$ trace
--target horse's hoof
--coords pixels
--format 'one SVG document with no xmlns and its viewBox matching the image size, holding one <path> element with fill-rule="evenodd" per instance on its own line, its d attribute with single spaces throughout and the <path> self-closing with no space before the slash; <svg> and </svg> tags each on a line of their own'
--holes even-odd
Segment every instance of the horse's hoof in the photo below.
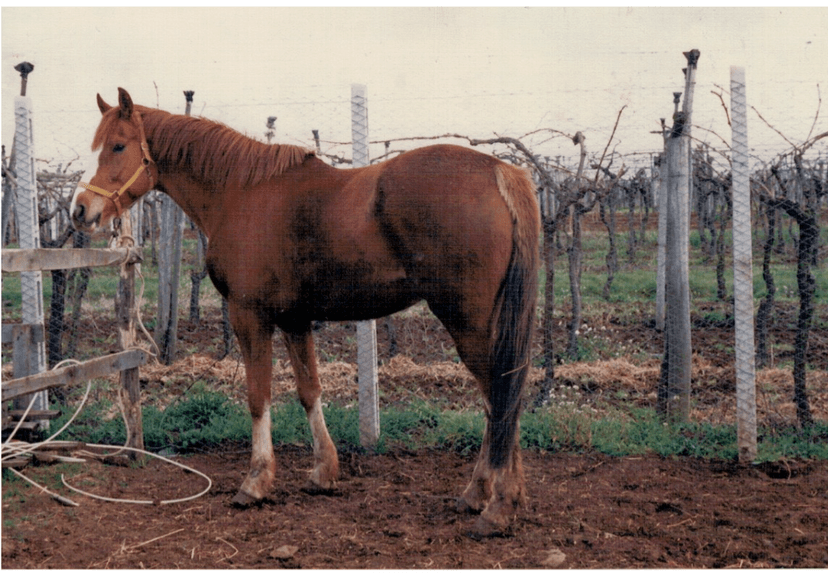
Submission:
<svg viewBox="0 0 828 574">
<path fill-rule="evenodd" d="M 476 521 L 474 525 L 466 534 L 474 540 L 480 540 L 498 537 L 505 537 L 507 533 L 508 527 L 499 525 L 487 519 L 483 516 L 480 516 Z"/>
<path fill-rule="evenodd" d="M 332 482 L 328 487 L 323 486 L 309 479 L 301 490 L 307 494 L 316 495 L 334 495 L 337 491 L 336 482 Z"/>
<path fill-rule="evenodd" d="M 261 503 L 261 499 L 253 496 L 241 490 L 233 497 L 231 502 L 234 507 L 241 508 L 248 508 L 252 506 L 257 505 Z"/>
<path fill-rule="evenodd" d="M 480 510 L 471 505 L 464 497 L 459 497 L 456 502 L 456 508 L 458 513 L 463 514 L 479 514 Z"/>
</svg>

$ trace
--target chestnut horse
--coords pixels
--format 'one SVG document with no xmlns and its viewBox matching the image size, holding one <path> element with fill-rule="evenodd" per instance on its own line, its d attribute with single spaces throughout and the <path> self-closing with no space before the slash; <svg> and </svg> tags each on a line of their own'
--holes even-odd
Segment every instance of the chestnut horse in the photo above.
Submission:
<svg viewBox="0 0 828 574">
<path fill-rule="evenodd" d="M 487 423 L 481 451 L 470 482 L 458 501 L 458 509 L 482 513 L 475 526 L 478 533 L 497 533 L 509 525 L 526 495 L 519 446 L 519 416 L 529 364 L 538 278 L 540 218 L 533 183 L 522 170 L 491 157 L 459 146 L 437 145 L 411 151 L 380 164 L 354 169 L 334 169 L 306 149 L 288 145 L 264 145 L 216 122 L 134 105 L 128 93 L 119 87 L 119 106 L 109 106 L 97 95 L 102 119 L 93 139 L 92 150 L 101 148 L 96 175 L 79 189 L 70 208 L 75 228 L 90 231 L 108 224 L 152 188 L 170 195 L 210 239 L 206 258 L 211 280 L 227 302 L 246 368 L 249 407 L 253 422 L 251 467 L 233 502 L 246 506 L 267 496 L 275 474 L 270 415 L 273 333 L 281 329 L 313 437 L 314 467 L 310 474 L 311 487 L 324 492 L 335 487 L 339 471 L 338 457 L 324 420 L 311 326 L 313 321 L 362 320 L 386 316 L 424 299 L 452 336 L 461 359 L 476 378 L 484 398 Z"/>
</svg>

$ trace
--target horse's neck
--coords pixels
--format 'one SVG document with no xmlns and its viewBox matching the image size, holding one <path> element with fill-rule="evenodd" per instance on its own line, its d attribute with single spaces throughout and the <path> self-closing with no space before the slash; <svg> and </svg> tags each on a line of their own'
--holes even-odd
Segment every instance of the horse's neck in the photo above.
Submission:
<svg viewBox="0 0 828 574">
<path fill-rule="evenodd" d="M 172 198 L 195 224 L 208 236 L 212 227 L 212 219 L 210 211 L 223 202 L 219 192 L 210 190 L 200 183 L 195 175 L 179 167 L 171 167 L 175 162 L 159 155 L 157 150 L 153 149 L 152 140 L 158 138 L 159 124 L 174 114 L 165 111 L 140 107 L 150 146 L 150 154 L 159 165 L 159 182 L 158 189 Z"/>
<path fill-rule="evenodd" d="M 212 192 L 199 183 L 189 174 L 173 172 L 161 174 L 159 188 L 176 202 L 193 222 L 209 237 L 215 225 L 215 214 L 222 211 L 223 193 L 219 191 Z"/>
</svg>

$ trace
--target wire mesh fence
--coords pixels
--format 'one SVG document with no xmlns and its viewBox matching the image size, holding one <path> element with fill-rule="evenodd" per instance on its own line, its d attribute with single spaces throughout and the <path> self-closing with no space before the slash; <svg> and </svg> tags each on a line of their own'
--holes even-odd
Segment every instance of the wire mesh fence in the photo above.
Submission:
<svg viewBox="0 0 828 574">
<path fill-rule="evenodd" d="M 808 352 L 825 349 L 824 293 L 828 288 L 825 265 L 828 164 L 828 138 L 817 139 L 819 130 L 811 126 L 808 139 L 796 145 L 784 135 L 787 146 L 774 152 L 753 147 L 749 170 L 752 192 L 750 207 L 753 221 L 754 301 L 757 312 L 757 364 L 763 367 L 805 365 L 803 369 L 828 369 L 828 358 Z M 601 278 L 587 295 L 597 301 L 618 301 L 621 281 L 627 281 L 631 271 L 654 262 L 658 210 L 664 203 L 658 192 L 660 149 L 651 148 L 619 154 L 609 142 L 590 142 L 586 162 L 589 180 L 606 192 L 583 217 L 591 233 L 604 239 L 583 248 L 601 251 L 585 268 L 586 273 Z M 730 327 L 734 317 L 726 304 L 733 300 L 734 281 L 727 264 L 731 259 L 731 154 L 727 143 L 699 135 L 693 143 L 693 183 L 691 187 L 690 286 L 694 309 L 694 329 Z M 349 87 L 343 86 L 341 96 L 331 98 L 326 87 L 302 86 L 287 90 L 277 103 L 252 99 L 232 105 L 211 105 L 209 94 L 195 94 L 193 114 L 216 119 L 258 140 L 302 145 L 317 152 L 326 161 L 341 168 L 352 166 Z M 105 246 L 110 238 L 104 233 L 91 238 L 71 231 L 67 210 L 77 183 L 95 163 L 88 146 L 100 115 L 96 110 L 39 110 L 34 122 L 50 142 L 48 157 L 36 157 L 41 242 L 42 246 Z M 118 270 L 101 268 L 47 273 L 42 277 L 49 365 L 67 358 L 84 358 L 118 349 L 112 309 Z M 461 130 L 450 119 L 473 104 L 484 114 L 487 105 L 510 105 L 506 95 L 492 95 L 479 101 L 451 97 L 439 102 L 440 119 L 429 123 L 431 133 L 423 133 L 410 118 L 388 111 L 400 102 L 369 92 L 369 161 L 380 161 L 429 143 L 471 145 L 470 138 L 481 135 Z M 532 160 L 505 139 L 475 147 L 534 169 L 542 207 L 564 192 L 580 162 L 571 135 L 549 128 L 512 136 L 532 154 Z M 177 310 L 188 334 L 178 357 L 195 352 L 220 356 L 227 350 L 221 298 L 208 281 L 200 285 L 199 310 L 194 314 L 186 303 Z M 149 194 L 133 214 L 139 230 L 137 241 L 144 246 L 142 316 L 150 333 L 156 325 L 159 210 L 156 194 Z M 203 244 L 196 229 L 188 222 L 184 233 L 179 302 L 191 301 L 192 274 L 204 273 Z M 22 320 L 20 278 L 3 274 L 3 324 Z M 3 221 L 4 249 L 20 245 L 14 208 Z M 810 343 L 800 348 L 783 331 L 792 332 L 802 321 L 810 321 Z M 562 255 L 570 246 L 571 228 L 558 226 L 555 246 Z M 651 301 L 656 296 L 655 270 L 640 288 Z M 800 316 L 798 306 L 811 288 L 811 318 Z M 567 322 L 567 291 L 560 292 L 558 319 Z M 771 119 L 755 110 L 751 121 L 773 131 Z M 559 349 L 560 361 L 583 360 L 584 354 L 568 356 Z M 4 378 L 11 358 L 9 349 L 3 349 Z M 609 126 L 599 126 L 593 133 L 612 134 Z M 4 166 L 14 173 L 13 158 L 4 158 Z M 6 178 L 4 199 L 13 188 Z M 563 260 L 560 273 L 568 272 Z M 537 173 L 545 169 L 547 180 Z M 803 243 L 810 251 L 801 253 Z"/>
</svg>

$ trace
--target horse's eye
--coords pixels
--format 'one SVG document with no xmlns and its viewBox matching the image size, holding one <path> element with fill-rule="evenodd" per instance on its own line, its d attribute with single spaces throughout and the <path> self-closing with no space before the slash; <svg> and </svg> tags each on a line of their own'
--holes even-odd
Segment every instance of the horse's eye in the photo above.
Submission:
<svg viewBox="0 0 828 574">
<path fill-rule="evenodd" d="M 119 153 L 123 151 L 124 151 L 125 147 L 123 144 L 115 144 L 113 148 L 113 152 L 115 153 Z"/>
</svg>

